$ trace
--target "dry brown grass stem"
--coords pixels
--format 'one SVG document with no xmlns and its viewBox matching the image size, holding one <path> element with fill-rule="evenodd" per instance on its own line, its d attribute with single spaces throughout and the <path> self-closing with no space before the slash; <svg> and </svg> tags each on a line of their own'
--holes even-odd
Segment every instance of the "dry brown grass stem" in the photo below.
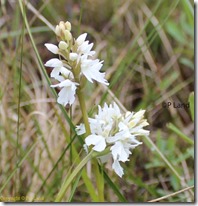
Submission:
<svg viewBox="0 0 198 206">
<path fill-rule="evenodd" d="M 193 186 L 188 187 L 178 191 L 165 196 L 164 196 L 160 198 L 154 199 L 147 202 L 159 202 L 160 201 L 168 198 L 176 195 L 181 193 L 185 192 L 194 188 L 194 184 Z"/>
</svg>

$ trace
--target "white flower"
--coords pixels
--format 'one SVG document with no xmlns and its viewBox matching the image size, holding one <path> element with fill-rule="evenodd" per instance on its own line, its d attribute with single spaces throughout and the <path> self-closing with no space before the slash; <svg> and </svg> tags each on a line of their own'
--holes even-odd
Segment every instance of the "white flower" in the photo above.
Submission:
<svg viewBox="0 0 198 206">
<path fill-rule="evenodd" d="M 91 51 L 92 47 L 93 47 L 93 43 L 90 43 L 89 45 L 89 41 L 85 41 L 86 37 L 87 37 L 87 33 L 83 33 L 85 34 L 81 34 L 75 41 L 77 46 L 77 52 L 71 52 L 69 56 L 70 60 L 74 61 L 77 60 L 77 64 L 79 64 L 80 62 L 81 74 L 83 74 L 92 84 L 94 79 L 95 80 L 101 83 L 108 85 L 108 83 L 106 79 L 105 78 L 105 73 L 101 73 L 100 71 L 103 65 L 103 61 L 99 61 L 99 59 L 95 59 L 95 60 L 89 58 L 92 57 L 95 53 L 95 51 Z"/>
<path fill-rule="evenodd" d="M 51 87 L 63 87 L 59 93 L 58 92 L 58 97 L 57 101 L 58 103 L 63 105 L 66 106 L 67 104 L 71 104 L 70 105 L 74 103 L 75 99 L 75 93 L 77 86 L 76 88 L 77 83 L 75 83 L 68 79 L 67 79 L 63 81 L 58 84 L 54 85 L 51 85 Z"/>
<path fill-rule="evenodd" d="M 79 55 L 83 55 L 92 56 L 95 54 L 95 51 L 91 51 L 92 47 L 93 47 L 93 43 L 89 44 L 89 41 L 85 41 L 86 37 L 87 37 L 87 33 L 83 33 L 85 34 L 81 34 L 76 40 L 77 41 L 75 41 L 78 47 L 77 51 Z"/>
<path fill-rule="evenodd" d="M 100 71 L 104 63 L 98 59 L 92 60 L 93 56 L 96 52 L 92 50 L 94 44 L 89 42 L 86 38 L 88 33 L 81 34 L 77 39 L 73 38 L 71 31 L 71 26 L 70 22 L 66 22 L 60 21 L 59 25 L 55 26 L 55 31 L 57 38 L 59 42 L 58 46 L 50 43 L 45 44 L 46 48 L 51 52 L 55 54 L 60 54 L 58 55 L 62 57 L 60 59 L 56 58 L 53 58 L 46 62 L 45 65 L 47 67 L 52 67 L 53 69 L 51 72 L 50 76 L 60 82 L 60 83 L 51 87 L 63 87 L 59 93 L 57 101 L 61 104 L 65 105 L 69 103 L 70 105 L 74 102 L 75 98 L 76 85 L 78 85 L 73 81 L 77 81 L 80 85 L 82 81 L 81 75 L 84 75 L 87 80 L 93 83 L 93 80 L 100 82 L 100 83 L 108 85 L 108 83 L 105 77 L 105 73 L 101 73 Z"/>
<path fill-rule="evenodd" d="M 58 54 L 58 50 L 59 50 L 57 46 L 53 44 L 49 43 L 45 43 L 47 44 L 44 44 L 48 50 L 55 54 Z"/>
<path fill-rule="evenodd" d="M 115 171 L 121 178 L 124 173 L 119 161 L 124 162 L 129 161 L 129 157 L 133 149 L 142 143 L 137 140 L 136 137 L 149 134 L 149 131 L 142 128 L 148 125 L 147 121 L 144 118 L 144 110 L 140 110 L 140 111 L 136 113 L 126 112 L 126 114 L 122 114 L 118 106 L 114 103 L 109 105 L 109 107 L 106 103 L 102 109 L 99 105 L 98 108 L 98 114 L 93 118 L 89 118 L 89 120 L 91 131 L 91 135 L 85 138 L 85 142 L 87 146 L 93 145 L 94 147 L 91 149 L 100 152 L 104 151 L 107 147 L 110 148 L 110 153 L 113 159 L 113 163 L 112 167 Z M 79 135 L 85 133 L 84 125 L 81 124 L 76 130 Z M 108 159 L 101 157 L 101 161 L 104 162 Z"/>
<path fill-rule="evenodd" d="M 81 71 L 88 80 L 92 83 L 93 83 L 92 79 L 93 79 L 99 82 L 107 85 L 109 84 L 105 78 L 105 73 L 101 73 L 100 70 L 102 66 L 102 60 L 100 63 L 98 59 L 94 60 L 92 60 L 86 59 L 88 60 L 84 60 L 81 65 Z"/>
</svg>

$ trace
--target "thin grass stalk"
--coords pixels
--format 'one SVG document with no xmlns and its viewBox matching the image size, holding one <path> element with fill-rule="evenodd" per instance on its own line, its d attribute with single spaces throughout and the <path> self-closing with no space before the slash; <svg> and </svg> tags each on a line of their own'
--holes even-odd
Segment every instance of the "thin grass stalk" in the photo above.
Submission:
<svg viewBox="0 0 198 206">
<path fill-rule="evenodd" d="M 16 163 L 20 157 L 19 144 L 20 128 L 20 111 L 21 95 L 22 78 L 23 56 L 23 45 L 24 35 L 24 31 L 25 25 L 23 20 L 22 23 L 22 27 L 20 39 L 21 45 L 20 58 L 19 75 L 19 83 L 18 96 L 17 113 L 17 130 L 16 147 Z M 17 172 L 16 170 L 16 176 L 15 181 L 16 179 L 15 186 L 15 193 L 16 195 L 19 191 L 20 180 L 21 178 L 20 173 L 20 169 L 19 167 Z"/>
<path fill-rule="evenodd" d="M 159 202 L 160 201 L 168 198 L 176 195 L 184 192 L 190 190 L 194 188 L 194 184 L 193 186 L 188 187 L 173 193 L 166 195 L 162 197 L 158 198 L 148 201 L 149 202 Z"/>
<path fill-rule="evenodd" d="M 20 168 L 23 163 L 27 158 L 29 155 L 33 150 L 37 144 L 39 142 L 35 142 L 26 153 L 20 161 L 18 161 L 14 169 L 11 173 L 7 178 L 0 189 L 0 195 L 10 180 L 15 174 L 17 172 L 18 168 Z"/>
</svg>

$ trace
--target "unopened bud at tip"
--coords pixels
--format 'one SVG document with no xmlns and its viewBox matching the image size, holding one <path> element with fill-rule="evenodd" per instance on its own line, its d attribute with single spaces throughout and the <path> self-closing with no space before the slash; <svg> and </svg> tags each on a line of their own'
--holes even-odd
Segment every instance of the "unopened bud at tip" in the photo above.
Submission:
<svg viewBox="0 0 198 206">
<path fill-rule="evenodd" d="M 71 24 L 68 20 L 65 24 L 66 29 L 69 31 L 71 31 Z"/>
<path fill-rule="evenodd" d="M 71 35 L 70 31 L 66 30 L 64 30 L 64 35 L 66 40 L 69 41 L 72 39 L 72 35 Z"/>
</svg>

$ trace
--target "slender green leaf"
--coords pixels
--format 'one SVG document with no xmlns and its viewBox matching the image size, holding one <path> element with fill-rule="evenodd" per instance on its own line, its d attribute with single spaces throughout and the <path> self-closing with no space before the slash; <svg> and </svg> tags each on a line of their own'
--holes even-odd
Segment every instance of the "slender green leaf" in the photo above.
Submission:
<svg viewBox="0 0 198 206">
<path fill-rule="evenodd" d="M 70 195 L 68 199 L 68 202 L 71 202 L 73 197 L 78 185 L 80 178 L 82 174 L 82 169 L 79 174 L 77 176 L 72 187 L 72 189 Z"/>
<path fill-rule="evenodd" d="M 189 137 L 182 132 L 181 133 L 181 129 L 180 131 L 176 126 L 171 123 L 169 123 L 167 124 L 167 128 L 169 128 L 171 130 L 181 138 L 188 143 L 192 145 L 194 145 L 194 141 Z"/>
<path fill-rule="evenodd" d="M 119 198 L 120 202 L 127 202 L 127 201 L 123 195 L 121 193 L 116 184 L 114 184 L 105 171 L 103 171 L 104 173 L 104 177 L 109 187 L 110 185 L 111 188 L 117 196 Z"/>
</svg>

